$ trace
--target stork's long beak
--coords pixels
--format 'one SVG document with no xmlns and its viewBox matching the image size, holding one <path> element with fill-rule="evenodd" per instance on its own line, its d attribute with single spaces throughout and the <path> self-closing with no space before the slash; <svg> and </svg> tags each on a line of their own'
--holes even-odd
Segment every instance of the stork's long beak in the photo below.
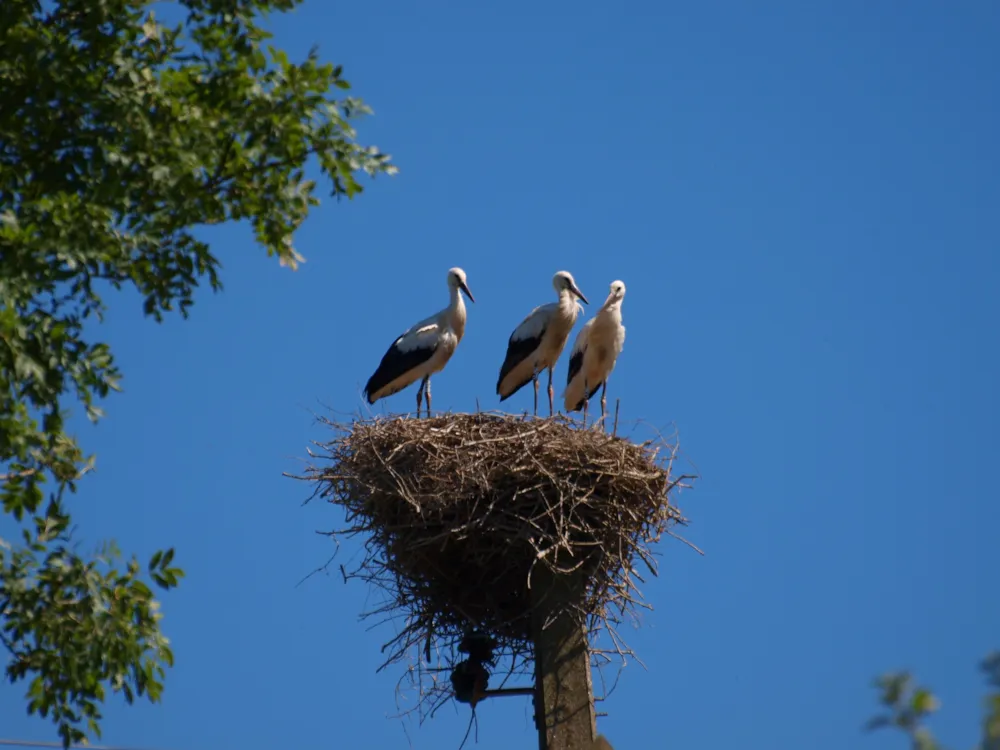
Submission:
<svg viewBox="0 0 1000 750">
<path fill-rule="evenodd" d="M 571 287 L 571 291 L 581 300 L 586 304 L 589 304 L 589 302 L 580 289 L 574 285 Z"/>
<path fill-rule="evenodd" d="M 459 284 L 461 289 L 469 299 L 471 301 L 475 304 L 475 300 L 472 294 L 467 285 L 463 282 L 459 282 Z"/>
</svg>

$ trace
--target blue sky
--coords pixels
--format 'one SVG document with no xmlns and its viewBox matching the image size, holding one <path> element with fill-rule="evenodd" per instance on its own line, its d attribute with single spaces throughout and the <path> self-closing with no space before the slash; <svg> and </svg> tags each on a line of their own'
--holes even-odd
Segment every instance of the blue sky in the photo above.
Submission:
<svg viewBox="0 0 1000 750">
<path fill-rule="evenodd" d="M 173 544 L 189 578 L 164 600 L 165 625 L 178 657 L 161 706 L 107 707 L 105 743 L 175 750 L 307 748 L 457 748 L 467 727 L 467 710 L 444 709 L 422 729 L 392 720 L 397 672 L 375 675 L 387 631 L 357 622 L 369 592 L 332 576 L 295 584 L 328 557 L 331 545 L 313 531 L 337 525 L 338 512 L 320 504 L 301 507 L 305 488 L 281 477 L 322 433 L 311 418 L 322 402 L 344 413 L 360 409 L 360 389 L 397 333 L 446 304 L 445 271 L 460 264 L 475 295 L 465 338 L 449 367 L 433 381 L 435 409 L 495 407 L 494 385 L 509 331 L 532 306 L 551 300 L 552 272 L 569 268 L 595 308 L 615 278 L 626 281 L 626 347 L 607 392 L 621 401 L 622 419 L 675 427 L 704 479 L 682 501 L 703 558 L 675 540 L 662 544 L 662 574 L 645 588 L 655 610 L 630 637 L 649 669 L 629 666 L 598 724 L 616 747 L 724 748 L 751 743 L 780 748 L 904 747 L 900 738 L 858 732 L 876 706 L 869 680 L 886 669 L 911 666 L 945 704 L 933 726 L 949 744 L 969 747 L 976 737 L 983 689 L 976 662 L 1000 641 L 998 510 L 995 487 L 1000 259 L 1000 47 L 1000 6 L 992 2 L 709 2 L 684 4 L 565 2 L 335 4 L 309 0 L 274 26 L 279 42 L 301 57 L 316 42 L 376 111 L 360 135 L 392 154 L 402 173 L 374 182 L 358 201 L 322 204 L 297 237 L 307 262 L 297 274 L 278 268 L 239 226 L 214 233 L 227 289 L 200 297 L 190 321 L 146 322 L 133 295 L 119 296 L 103 331 L 125 371 L 125 393 L 106 403 L 108 419 L 79 433 L 100 461 L 75 503 L 83 539 L 112 538 L 140 556 Z M 529 700 L 509 697 L 479 707 L 479 748 L 533 747 Z M 23 715 L 22 689 L 0 686 L 2 736 L 50 739 L 49 726 Z M 378 405 L 378 411 L 412 409 L 410 390 Z M 528 390 L 511 407 L 531 408 Z"/>
</svg>

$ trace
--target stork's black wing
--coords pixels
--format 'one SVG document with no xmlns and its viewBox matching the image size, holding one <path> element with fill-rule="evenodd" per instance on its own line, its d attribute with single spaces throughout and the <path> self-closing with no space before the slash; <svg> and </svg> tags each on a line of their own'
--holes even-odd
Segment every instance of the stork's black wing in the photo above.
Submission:
<svg viewBox="0 0 1000 750">
<path fill-rule="evenodd" d="M 582 367 L 584 356 L 584 350 L 579 350 L 577 351 L 573 351 L 570 358 L 567 374 L 567 387 L 575 375 L 579 373 Z"/>
<path fill-rule="evenodd" d="M 500 395 L 500 386 L 509 373 L 535 351 L 539 345 L 547 327 L 542 327 L 536 335 L 527 338 L 515 339 L 513 334 L 509 340 L 504 362 L 501 367 L 497 382 L 496 392 Z M 531 373 L 523 381 L 519 383 L 507 394 L 501 397 L 501 402 L 513 395 L 533 379 L 533 373 Z"/>
<path fill-rule="evenodd" d="M 377 369 L 369 379 L 364 390 L 364 394 L 369 403 L 374 403 L 373 395 L 397 378 L 429 360 L 436 350 L 439 343 L 434 339 L 432 344 L 430 339 L 420 342 L 415 346 L 404 348 L 399 345 L 404 341 L 404 337 L 399 337 L 389 348 L 384 355 Z M 381 396 L 393 395 L 386 393 Z"/>
</svg>

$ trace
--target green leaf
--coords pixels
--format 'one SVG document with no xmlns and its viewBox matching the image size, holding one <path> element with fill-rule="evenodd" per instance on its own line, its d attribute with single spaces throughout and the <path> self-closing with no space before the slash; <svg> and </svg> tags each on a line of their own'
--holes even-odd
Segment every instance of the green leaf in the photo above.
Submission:
<svg viewBox="0 0 1000 750">
<path fill-rule="evenodd" d="M 937 699 L 926 689 L 921 688 L 914 691 L 911 701 L 911 708 L 913 712 L 921 716 L 936 711 L 939 706 Z"/>
</svg>

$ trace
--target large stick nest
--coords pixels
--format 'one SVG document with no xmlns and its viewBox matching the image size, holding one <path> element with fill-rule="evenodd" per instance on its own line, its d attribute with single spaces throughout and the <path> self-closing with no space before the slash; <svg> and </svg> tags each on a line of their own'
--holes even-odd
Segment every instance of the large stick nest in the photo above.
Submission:
<svg viewBox="0 0 1000 750">
<path fill-rule="evenodd" d="M 637 560 L 656 573 L 651 546 L 683 518 L 670 501 L 671 492 L 687 478 L 671 476 L 676 447 L 659 438 L 639 445 L 596 428 L 582 430 L 564 417 L 537 419 L 480 413 L 417 419 L 397 417 L 330 425 L 337 435 L 310 455 L 319 461 L 298 478 L 316 482 L 316 493 L 346 511 L 346 527 L 331 534 L 362 537 L 365 553 L 355 569 L 341 572 L 365 579 L 387 593 L 387 603 L 378 613 L 403 615 L 405 623 L 387 646 L 390 662 L 403 657 L 411 646 L 425 646 L 429 657 L 431 639 L 457 641 L 471 626 L 491 634 L 508 653 L 529 653 L 532 627 L 531 579 L 541 565 L 561 574 L 583 568 L 588 580 L 587 595 L 578 612 L 593 633 L 614 623 L 639 602 Z"/>
</svg>

